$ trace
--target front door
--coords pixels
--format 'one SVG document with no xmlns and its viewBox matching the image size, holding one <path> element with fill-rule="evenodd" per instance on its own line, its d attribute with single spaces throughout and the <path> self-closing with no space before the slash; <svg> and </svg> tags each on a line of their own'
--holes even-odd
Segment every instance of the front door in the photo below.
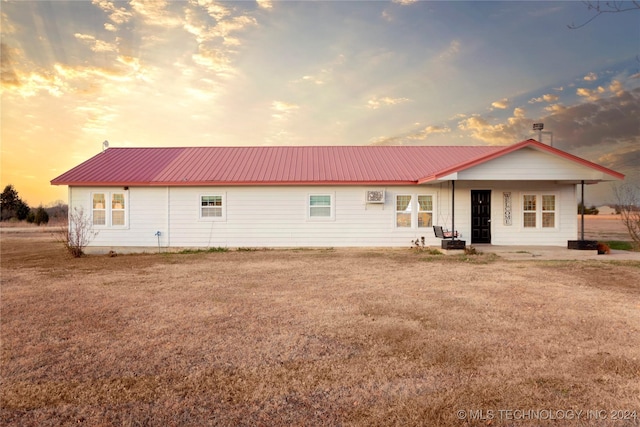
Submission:
<svg viewBox="0 0 640 427">
<path fill-rule="evenodd" d="M 490 204 L 491 198 L 491 190 L 471 190 L 471 196 L 472 214 L 471 243 L 491 243 L 491 208 Z"/>
</svg>

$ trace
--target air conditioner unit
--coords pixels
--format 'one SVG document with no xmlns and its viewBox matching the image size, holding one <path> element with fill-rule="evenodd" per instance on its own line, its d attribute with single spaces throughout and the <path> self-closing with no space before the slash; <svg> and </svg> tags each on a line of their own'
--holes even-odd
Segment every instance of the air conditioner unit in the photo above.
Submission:
<svg viewBox="0 0 640 427">
<path fill-rule="evenodd" d="M 380 204 L 385 202 L 385 192 L 382 190 L 368 190 L 366 193 L 366 202 L 369 203 L 376 203 Z"/>
</svg>

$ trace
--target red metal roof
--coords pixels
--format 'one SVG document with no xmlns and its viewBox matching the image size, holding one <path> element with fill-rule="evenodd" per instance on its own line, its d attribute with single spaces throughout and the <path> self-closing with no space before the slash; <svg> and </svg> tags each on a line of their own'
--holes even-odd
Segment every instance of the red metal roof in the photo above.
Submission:
<svg viewBox="0 0 640 427">
<path fill-rule="evenodd" d="M 95 186 L 101 185 L 113 186 L 144 185 L 148 186 L 209 185 L 281 185 L 326 184 L 348 185 L 361 184 L 415 184 L 429 181 L 443 175 L 464 169 L 522 147 L 532 145 L 550 148 L 531 139 L 515 145 L 506 147 L 484 146 L 315 146 L 283 147 L 191 147 L 159 148 L 110 148 L 86 161 L 51 181 L 52 185 Z M 553 148 L 555 153 L 609 172 L 613 174 L 619 174 Z"/>
</svg>

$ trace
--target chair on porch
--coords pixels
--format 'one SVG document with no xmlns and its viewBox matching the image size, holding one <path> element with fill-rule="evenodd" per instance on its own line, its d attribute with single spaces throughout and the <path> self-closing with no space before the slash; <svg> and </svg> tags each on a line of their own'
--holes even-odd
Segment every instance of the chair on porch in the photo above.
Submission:
<svg viewBox="0 0 640 427">
<path fill-rule="evenodd" d="M 444 230 L 442 226 L 437 226 L 433 226 L 435 236 L 438 238 L 443 239 L 449 239 L 458 238 L 460 234 L 456 231 L 452 232 L 450 231 Z"/>
</svg>

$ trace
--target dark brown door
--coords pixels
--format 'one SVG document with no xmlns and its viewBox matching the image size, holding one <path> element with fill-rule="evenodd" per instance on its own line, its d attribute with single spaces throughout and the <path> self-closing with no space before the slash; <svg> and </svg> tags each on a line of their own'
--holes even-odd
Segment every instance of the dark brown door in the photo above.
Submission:
<svg viewBox="0 0 640 427">
<path fill-rule="evenodd" d="M 472 190 L 471 193 L 472 216 L 471 243 L 491 243 L 491 208 L 490 204 L 491 198 L 491 190 Z"/>
</svg>

